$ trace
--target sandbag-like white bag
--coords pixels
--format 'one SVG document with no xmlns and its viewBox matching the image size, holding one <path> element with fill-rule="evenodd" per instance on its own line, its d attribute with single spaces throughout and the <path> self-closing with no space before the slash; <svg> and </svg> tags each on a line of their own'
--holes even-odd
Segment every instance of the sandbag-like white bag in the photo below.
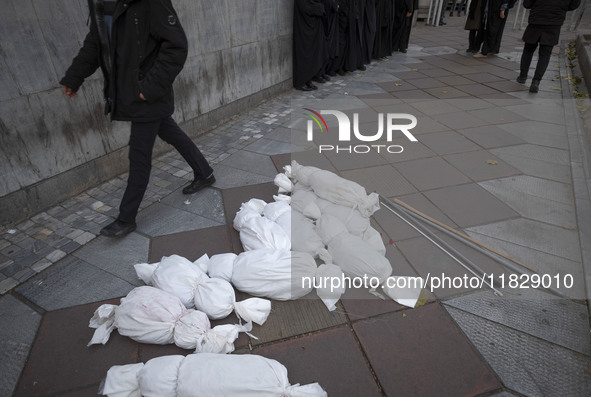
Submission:
<svg viewBox="0 0 591 397">
<path fill-rule="evenodd" d="M 332 257 L 333 263 L 339 266 L 347 276 L 358 277 L 378 278 L 373 283 L 374 288 L 383 283 L 392 274 L 392 268 L 388 259 L 381 255 L 373 248 L 359 237 L 353 235 L 348 232 L 345 226 L 340 220 L 333 216 L 326 214 L 321 217 L 316 223 L 316 227 L 319 234 L 328 247 L 328 251 Z"/>
<path fill-rule="evenodd" d="M 284 230 L 286 234 L 292 241 L 292 249 L 296 249 L 293 246 L 292 234 L 291 215 L 292 209 L 288 202 L 284 201 L 279 201 L 267 204 L 263 213 L 266 218 L 276 223 Z"/>
<path fill-rule="evenodd" d="M 108 342 L 111 332 L 116 328 L 120 334 L 141 343 L 160 344 L 174 344 L 185 349 L 193 349 L 197 352 L 229 353 L 234 350 L 234 342 L 237 338 L 239 332 L 249 332 L 251 328 L 250 323 L 244 326 L 230 324 L 217 326 L 212 329 L 206 314 L 197 310 L 187 309 L 178 298 L 164 291 L 148 286 L 134 288 L 124 299 L 122 297 L 120 306 L 103 304 L 95 312 L 88 326 L 96 329 L 89 345 Z"/>
<path fill-rule="evenodd" d="M 186 308 L 196 308 L 204 313 L 212 320 L 225 318 L 234 310 L 239 318 L 247 322 L 253 321 L 261 326 L 266 321 L 271 309 L 270 301 L 258 298 L 251 298 L 237 303 L 234 290 L 229 282 L 218 278 L 211 278 L 200 270 L 198 266 L 177 255 L 169 257 L 164 257 L 162 261 L 154 266 L 143 264 L 135 265 L 136 271 L 145 283 L 170 293 L 179 298 Z"/>
<path fill-rule="evenodd" d="M 232 253 L 225 253 L 212 256 L 209 261 L 207 271 L 208 275 L 213 278 L 219 278 L 230 282 L 232 277 L 234 262 L 237 256 L 236 254 Z"/>
<path fill-rule="evenodd" d="M 291 250 L 291 240 L 287 234 L 280 225 L 264 217 L 260 216 L 258 217 L 249 219 L 245 222 L 240 230 L 240 239 L 245 251 L 266 248 L 281 250 Z"/>
<path fill-rule="evenodd" d="M 331 203 L 330 201 L 318 198 L 315 202 L 322 214 L 327 214 L 335 216 L 345 224 L 350 233 L 361 237 L 370 225 L 370 219 L 364 216 L 355 208 L 349 207 L 342 205 Z"/>
<path fill-rule="evenodd" d="M 226 396 L 231 397 L 326 397 L 327 394 L 318 383 L 303 385 L 290 385 L 286 368 L 277 361 L 256 355 L 228 355 L 201 354 L 182 356 L 178 355 L 158 357 L 144 363 L 133 364 L 110 367 L 100 393 L 112 397 L 199 397 L 203 396 L 210 397 Z"/>
<path fill-rule="evenodd" d="M 297 183 L 294 191 L 291 197 L 291 207 L 300 212 L 305 216 L 311 219 L 318 219 L 321 215 L 321 209 L 317 206 L 316 200 L 318 200 L 318 196 L 308 187 L 301 183 Z"/>
<path fill-rule="evenodd" d="M 304 281 L 309 277 L 312 281 L 316 274 L 317 268 L 315 260 L 310 254 L 300 252 L 284 250 L 260 249 L 241 253 L 235 260 L 232 278 L 232 284 L 240 291 L 248 293 L 254 296 L 263 297 L 279 300 L 292 300 L 300 298 L 312 291 L 313 283 L 306 284 Z"/>
<path fill-rule="evenodd" d="M 242 204 L 233 221 L 233 226 L 238 232 L 242 228 L 245 222 L 250 219 L 262 215 L 264 209 L 267 203 L 263 200 L 253 198 L 247 202 L 243 203 Z"/>
<path fill-rule="evenodd" d="M 321 238 L 318 234 L 312 221 L 296 210 L 292 208 L 291 215 L 291 227 L 293 231 L 291 241 L 292 250 L 302 252 L 306 252 L 316 258 L 322 250 L 324 250 L 325 246 Z"/>
<path fill-rule="evenodd" d="M 359 210 L 362 215 L 369 218 L 373 213 L 379 209 L 379 195 L 375 193 L 368 195 L 363 187 L 355 182 L 346 179 L 326 170 L 320 170 L 314 167 L 308 167 L 300 165 L 294 160 L 291 165 L 291 175 L 297 180 L 311 187 L 316 195 L 333 203 L 355 208 Z"/>
</svg>

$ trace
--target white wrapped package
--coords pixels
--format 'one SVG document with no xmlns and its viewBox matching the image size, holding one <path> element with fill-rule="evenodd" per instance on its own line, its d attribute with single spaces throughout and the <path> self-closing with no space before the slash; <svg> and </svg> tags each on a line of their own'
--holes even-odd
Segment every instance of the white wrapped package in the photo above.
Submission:
<svg viewBox="0 0 591 397">
<path fill-rule="evenodd" d="M 361 237 L 369 226 L 370 228 L 370 219 L 364 216 L 355 208 L 345 206 L 332 203 L 330 201 L 319 198 L 315 201 L 322 214 L 327 214 L 335 216 L 345 224 L 350 233 Z"/>
<path fill-rule="evenodd" d="M 213 255 L 210 259 L 208 265 L 207 272 L 210 277 L 215 278 L 219 278 L 227 281 L 231 281 L 233 270 L 234 262 L 237 256 L 236 254 L 232 253 L 226 253 L 222 254 Z"/>
<path fill-rule="evenodd" d="M 318 196 L 311 190 L 304 188 L 299 188 L 303 184 L 299 183 L 296 185 L 296 189 L 292 195 L 291 200 L 291 204 L 292 208 L 300 212 L 305 216 L 311 219 L 318 219 L 321 215 L 321 210 L 318 206 L 316 202 Z"/>
<path fill-rule="evenodd" d="M 233 221 L 233 227 L 238 231 L 240 231 L 246 221 L 254 217 L 261 216 L 265 207 L 267 203 L 265 201 L 258 199 L 252 199 L 247 202 L 242 204 Z"/>
<path fill-rule="evenodd" d="M 300 298 L 312 291 L 313 283 L 304 286 L 302 280 L 306 278 L 314 279 L 318 267 L 312 256 L 306 253 L 284 250 L 260 249 L 241 253 L 235 261 L 232 279 L 232 284 L 240 291 L 248 293 L 254 296 L 265 297 L 278 300 L 292 300 Z"/>
<path fill-rule="evenodd" d="M 345 293 L 346 285 L 343 281 L 344 277 L 343 273 L 339 266 L 332 264 L 323 264 L 318 267 L 316 275 L 316 286 L 317 294 L 329 310 L 333 312 L 336 308 L 336 304 L 343 294 Z"/>
<path fill-rule="evenodd" d="M 178 298 L 164 291 L 148 286 L 134 288 L 124 299 L 122 297 L 120 306 L 104 304 L 99 307 L 90 321 L 89 327 L 96 329 L 89 345 L 107 342 L 112 331 L 116 328 L 120 334 L 141 343 L 160 344 L 169 344 L 173 343 L 184 349 L 193 349 L 197 352 L 228 353 L 234 350 L 234 344 L 239 332 L 249 332 L 252 328 L 248 325 L 220 325 L 212 329 L 206 313 L 191 309 L 186 309 Z"/>
<path fill-rule="evenodd" d="M 294 159 L 291 166 L 291 174 L 297 180 L 310 186 L 316 195 L 333 203 L 355 208 L 359 209 L 362 215 L 369 218 L 373 213 L 379 209 L 379 195 L 375 193 L 368 195 L 362 186 L 352 181 L 343 178 L 329 171 L 324 170 L 320 170 L 314 167 L 308 167 L 300 165 Z"/>
<path fill-rule="evenodd" d="M 291 226 L 293 231 L 291 240 L 292 250 L 301 252 L 305 252 L 315 257 L 325 248 L 325 246 L 321 238 L 316 231 L 315 227 L 311 220 L 307 218 L 298 211 L 292 208 L 291 215 Z"/>
<path fill-rule="evenodd" d="M 178 355 L 158 357 L 143 363 L 110 367 L 100 393 L 112 397 L 202 397 L 226 396 L 231 397 L 326 397 L 327 394 L 318 383 L 303 385 L 290 385 L 285 367 L 277 361 L 256 355 L 228 355 L 201 354 L 182 356 Z"/>
<path fill-rule="evenodd" d="M 208 278 L 207 274 L 201 270 L 201 268 L 185 258 L 178 255 L 170 255 L 172 256 L 162 258 L 161 262 L 154 264 L 138 264 L 134 266 L 139 278 L 143 280 L 146 284 L 168 292 L 179 298 L 185 307 L 190 308 L 195 307 L 194 303 L 195 289 L 204 280 Z"/>
<path fill-rule="evenodd" d="M 279 189 L 278 188 L 278 193 L 287 193 L 292 192 L 293 188 L 293 183 L 285 174 L 281 173 L 276 175 L 274 179 L 274 183 Z"/>
<path fill-rule="evenodd" d="M 384 244 L 383 239 L 381 235 L 377 230 L 370 226 L 369 226 L 362 235 L 362 239 L 369 245 L 376 250 L 379 254 L 384 255 L 386 254 L 386 248 Z"/>
<path fill-rule="evenodd" d="M 269 248 L 279 250 L 291 250 L 291 240 L 287 234 L 280 225 L 262 216 L 247 219 L 240 229 L 240 239 L 244 248 L 246 251 L 265 248 Z"/>
<path fill-rule="evenodd" d="M 338 265 L 346 275 L 353 277 L 376 277 L 381 285 L 392 273 L 392 268 L 387 258 L 381 255 L 373 248 L 359 237 L 353 235 L 348 232 L 345 226 L 340 220 L 333 216 L 325 214 L 317 221 L 316 226 L 318 232 L 324 242 L 328 247 L 328 251 L 332 257 L 334 264 Z"/>
<path fill-rule="evenodd" d="M 282 201 L 277 201 L 279 202 L 270 203 L 266 206 L 263 215 L 268 219 L 278 224 L 285 232 L 287 236 L 291 239 L 292 235 L 291 234 L 292 227 L 291 226 L 291 211 L 292 209 L 288 202 Z M 293 246 L 293 240 L 292 243 L 292 249 L 294 249 Z"/>
<path fill-rule="evenodd" d="M 211 319 L 221 319 L 226 317 L 235 310 L 239 318 L 249 322 L 253 321 L 260 325 L 265 322 L 271 309 L 270 301 L 257 298 L 253 298 L 240 302 L 236 302 L 234 290 L 229 282 L 218 278 L 210 278 L 195 264 L 177 255 L 165 258 L 154 268 L 151 274 L 145 264 L 135 265 L 141 272 L 141 277 L 146 283 L 178 297 L 186 308 L 196 308 L 204 313 Z"/>
</svg>

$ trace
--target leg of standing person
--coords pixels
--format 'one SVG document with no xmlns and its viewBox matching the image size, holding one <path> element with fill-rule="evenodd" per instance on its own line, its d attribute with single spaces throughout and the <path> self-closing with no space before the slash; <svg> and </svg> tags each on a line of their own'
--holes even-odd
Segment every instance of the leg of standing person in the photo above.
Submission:
<svg viewBox="0 0 591 397">
<path fill-rule="evenodd" d="M 538 55 L 538 60 L 530 88 L 529 92 L 536 93 L 539 91 L 539 85 L 546 71 L 549 64 L 552 52 L 553 46 L 551 45 L 544 45 L 540 44 Z"/>
<path fill-rule="evenodd" d="M 517 80 L 519 83 L 523 84 L 526 82 L 529 70 L 535 51 L 537 47 L 537 43 L 525 43 L 520 62 L 520 74 Z"/>
<path fill-rule="evenodd" d="M 453 12 L 456 6 L 457 0 L 453 0 L 452 3 L 452 4 L 449 15 L 451 17 L 453 16 Z M 459 15 L 459 10 L 458 12 L 458 17 Z"/>
<path fill-rule="evenodd" d="M 151 170 L 152 152 L 155 140 L 161 120 L 149 122 L 132 122 L 129 143 L 129 171 L 127 185 L 119 207 L 119 215 L 115 222 L 111 223 L 101 230 L 100 234 L 109 237 L 119 237 L 127 234 L 135 230 L 136 226 L 135 220 L 142 200 L 148 185 Z"/>
</svg>

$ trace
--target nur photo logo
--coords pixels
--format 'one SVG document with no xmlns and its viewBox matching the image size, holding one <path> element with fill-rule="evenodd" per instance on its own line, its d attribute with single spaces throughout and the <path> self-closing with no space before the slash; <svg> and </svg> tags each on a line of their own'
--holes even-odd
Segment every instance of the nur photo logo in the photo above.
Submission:
<svg viewBox="0 0 591 397">
<path fill-rule="evenodd" d="M 410 114 L 402 113 L 378 113 L 377 122 L 377 132 L 360 131 L 360 120 L 359 113 L 353 113 L 353 122 L 345 112 L 334 110 L 322 110 L 318 112 L 308 108 L 303 109 L 311 113 L 304 113 L 310 118 L 307 122 L 307 141 L 312 142 L 314 138 L 314 130 L 319 130 L 321 134 L 329 134 L 331 138 L 338 138 L 338 144 L 318 144 L 319 153 L 330 151 L 364 154 L 373 151 L 385 151 L 392 154 L 401 153 L 404 149 L 402 145 L 389 144 L 395 136 L 404 135 L 410 142 L 418 142 L 414 135 L 409 131 L 418 125 L 416 117 Z M 335 136 L 334 130 L 329 131 L 328 124 L 323 115 L 333 116 L 336 118 L 338 129 Z M 365 143 L 361 144 L 351 144 L 357 141 Z M 376 142 L 383 142 L 385 139 L 386 144 Z"/>
</svg>

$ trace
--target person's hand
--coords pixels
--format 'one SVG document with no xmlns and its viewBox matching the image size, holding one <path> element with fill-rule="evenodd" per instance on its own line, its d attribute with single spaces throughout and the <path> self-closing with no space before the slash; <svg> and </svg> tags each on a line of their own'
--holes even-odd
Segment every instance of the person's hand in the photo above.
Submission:
<svg viewBox="0 0 591 397">
<path fill-rule="evenodd" d="M 410 17 L 412 14 L 411 12 L 407 12 L 406 17 Z"/>
<path fill-rule="evenodd" d="M 146 99 L 144 95 L 140 92 L 139 96 L 141 100 L 142 99 L 144 101 L 146 101 Z"/>
<path fill-rule="evenodd" d="M 64 94 L 70 98 L 75 98 L 78 96 L 77 92 L 66 86 L 62 86 L 62 90 Z"/>
<path fill-rule="evenodd" d="M 500 18 L 503 19 L 505 18 L 505 12 L 506 11 L 502 10 L 500 12 Z"/>
</svg>

